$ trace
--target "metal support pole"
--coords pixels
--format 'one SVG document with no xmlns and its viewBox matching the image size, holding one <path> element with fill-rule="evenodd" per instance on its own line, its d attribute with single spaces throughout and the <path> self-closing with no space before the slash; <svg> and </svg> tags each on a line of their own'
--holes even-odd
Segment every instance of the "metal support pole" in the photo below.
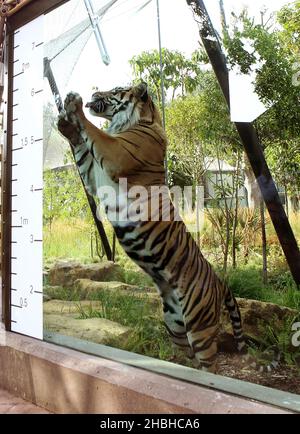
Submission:
<svg viewBox="0 0 300 434">
<path fill-rule="evenodd" d="M 160 17 L 159 0 L 156 0 L 157 15 L 158 35 L 159 49 L 160 69 L 161 86 L 162 104 L 162 116 L 163 126 L 165 129 L 165 103 L 164 82 L 163 67 L 162 54 L 161 33 L 160 21 Z"/>
<path fill-rule="evenodd" d="M 159 0 L 156 0 L 157 17 L 158 33 L 159 50 L 160 68 L 161 87 L 162 107 L 162 118 L 163 128 L 165 129 L 166 125 L 165 112 L 165 102 L 164 83 L 163 62 L 162 57 L 162 53 L 161 34 L 160 17 Z M 167 154 L 166 154 L 164 163 L 165 165 L 165 173 L 166 183 L 168 183 L 168 173 L 167 158 Z"/>
<path fill-rule="evenodd" d="M 112 251 L 102 223 L 97 217 L 97 207 L 96 203 L 94 199 L 87 191 L 78 169 L 78 173 L 80 177 L 86 196 L 93 216 L 94 222 L 97 228 L 100 237 L 108 260 L 112 260 Z M 50 62 L 48 58 L 44 58 L 44 76 L 48 79 L 51 90 L 55 99 L 56 106 L 59 112 L 63 109 L 63 105 L 61 97 L 53 74 L 51 67 Z M 74 158 L 74 152 L 72 146 L 71 147 L 72 153 Z"/>
<path fill-rule="evenodd" d="M 297 286 L 300 286 L 300 252 L 296 240 L 282 204 L 280 200 L 278 192 L 266 162 L 264 154 L 256 132 L 251 123 L 235 123 L 243 145 L 261 191 L 265 203 L 290 269 Z M 187 0 L 187 4 L 191 6 L 198 19 L 200 36 L 228 105 L 230 108 L 229 93 L 229 77 L 226 60 L 216 33 L 207 11 L 203 0 Z"/>
<path fill-rule="evenodd" d="M 110 60 L 102 35 L 100 28 L 99 21 L 99 17 L 95 12 L 91 0 L 84 0 L 85 4 L 91 23 L 95 36 L 101 55 L 104 64 L 108 65 L 110 64 Z"/>
</svg>

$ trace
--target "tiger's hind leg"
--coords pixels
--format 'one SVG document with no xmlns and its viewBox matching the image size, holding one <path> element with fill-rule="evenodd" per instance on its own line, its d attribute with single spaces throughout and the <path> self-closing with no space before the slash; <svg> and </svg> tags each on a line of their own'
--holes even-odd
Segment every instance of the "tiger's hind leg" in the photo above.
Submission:
<svg viewBox="0 0 300 434">
<path fill-rule="evenodd" d="M 185 326 L 182 313 L 182 308 L 175 290 L 171 292 L 161 294 L 163 306 L 164 319 L 164 323 L 167 330 L 169 334 L 175 349 L 177 348 L 184 351 L 190 359 L 194 359 L 194 354 L 188 340 Z"/>
<path fill-rule="evenodd" d="M 216 365 L 215 365 L 217 353 L 217 337 L 219 329 L 219 325 L 213 326 L 200 330 L 191 330 L 187 332 L 187 336 L 191 347 L 194 354 L 195 362 L 200 369 L 211 372 L 216 372 Z"/>
<path fill-rule="evenodd" d="M 230 317 L 234 334 L 234 338 L 237 343 L 237 347 L 238 351 L 244 355 L 243 358 L 245 363 L 251 368 L 253 368 L 261 372 L 271 372 L 277 369 L 280 363 L 281 358 L 281 354 L 278 348 L 274 347 L 274 353 L 273 360 L 267 365 L 263 365 L 257 362 L 247 351 L 247 345 L 244 338 L 242 328 L 241 317 L 238 305 L 234 297 L 229 289 L 227 289 L 225 300 L 225 304 L 229 312 Z"/>
<path fill-rule="evenodd" d="M 162 296 L 165 325 L 175 347 L 179 348 L 185 351 L 187 355 L 193 362 L 194 367 L 213 372 L 215 371 L 215 362 L 217 351 L 217 336 L 219 327 L 217 326 L 209 327 L 204 330 L 191 330 L 187 332 L 185 320 L 182 310 L 182 306 L 177 295 L 176 291 L 164 292 Z"/>
</svg>

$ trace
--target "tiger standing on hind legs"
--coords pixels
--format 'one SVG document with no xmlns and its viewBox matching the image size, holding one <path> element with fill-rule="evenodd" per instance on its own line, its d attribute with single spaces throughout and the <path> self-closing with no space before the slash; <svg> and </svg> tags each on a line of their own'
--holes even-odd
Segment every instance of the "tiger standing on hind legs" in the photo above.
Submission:
<svg viewBox="0 0 300 434">
<path fill-rule="evenodd" d="M 108 130 L 104 131 L 94 126 L 84 115 L 82 99 L 78 94 L 72 92 L 68 94 L 58 120 L 58 129 L 70 142 L 74 149 L 75 159 L 81 175 L 90 193 L 96 196 L 104 185 L 113 189 L 115 195 L 99 195 L 120 243 L 129 257 L 152 277 L 162 299 L 165 325 L 174 344 L 187 352 L 202 369 L 214 371 L 221 310 L 224 304 L 228 309 L 238 350 L 243 352 L 246 346 L 243 336 L 240 312 L 236 301 L 229 288 L 220 281 L 209 262 L 204 258 L 196 243 L 183 222 L 178 216 L 168 194 L 158 194 L 156 189 L 166 187 L 165 181 L 164 160 L 167 143 L 159 113 L 147 91 L 145 82 L 137 86 L 117 88 L 107 92 L 97 92 L 93 94 L 92 101 L 86 104 L 92 114 L 106 119 L 111 122 Z M 140 201 L 141 212 L 139 218 L 132 218 L 134 201 L 120 182 L 126 177 L 128 188 L 142 187 L 147 194 Z"/>
</svg>

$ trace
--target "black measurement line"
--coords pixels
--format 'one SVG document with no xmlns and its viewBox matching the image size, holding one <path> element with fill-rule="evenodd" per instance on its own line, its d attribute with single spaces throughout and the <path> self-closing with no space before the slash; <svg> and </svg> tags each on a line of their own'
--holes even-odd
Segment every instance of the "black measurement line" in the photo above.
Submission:
<svg viewBox="0 0 300 434">
<path fill-rule="evenodd" d="M 43 138 L 39 138 L 41 139 L 36 139 L 35 142 L 38 142 L 43 140 Z"/>
<path fill-rule="evenodd" d="M 34 242 L 42 242 L 44 240 L 38 239 L 34 239 Z"/>
<path fill-rule="evenodd" d="M 21 72 L 17 74 L 13 75 L 13 79 L 14 78 L 23 74 L 24 74 L 24 71 Z"/>
<path fill-rule="evenodd" d="M 11 244 L 17 244 L 19 242 L 15 241 L 11 241 Z"/>
<path fill-rule="evenodd" d="M 11 92 L 16 92 L 20 90 L 17 88 L 18 89 L 15 89 Z"/>
<path fill-rule="evenodd" d="M 17 321 L 16 320 L 12 320 L 11 318 L 11 323 L 17 323 Z"/>
<path fill-rule="evenodd" d="M 15 164 L 11 164 L 12 167 L 18 166 L 18 163 L 13 163 Z"/>
<path fill-rule="evenodd" d="M 43 44 L 45 43 L 43 42 L 41 42 L 36 45 L 35 46 L 36 48 L 42 45 Z"/>
<path fill-rule="evenodd" d="M 14 35 L 18 34 L 20 31 L 21 30 L 18 30 L 14 32 Z"/>
<path fill-rule="evenodd" d="M 22 309 L 22 306 L 11 304 L 12 307 L 14 307 Z"/>
<path fill-rule="evenodd" d="M 11 213 L 18 212 L 18 210 L 11 210 Z"/>
<path fill-rule="evenodd" d="M 19 103 L 17 103 L 12 106 L 13 107 L 15 107 L 19 105 Z"/>
<path fill-rule="evenodd" d="M 19 195 L 15 194 L 12 194 L 11 197 L 17 197 Z"/>
<path fill-rule="evenodd" d="M 9 274 L 13 275 L 17 275 L 17 273 L 12 272 Z"/>
<path fill-rule="evenodd" d="M 12 133 L 12 137 L 18 136 L 18 133 L 14 133 L 13 135 Z"/>
<path fill-rule="evenodd" d="M 11 121 L 14 122 L 18 120 L 18 118 L 16 118 Z"/>
<path fill-rule="evenodd" d="M 40 294 L 44 294 L 43 293 L 42 291 L 34 291 L 34 293 Z"/>
<path fill-rule="evenodd" d="M 43 89 L 39 90 L 34 93 L 37 94 L 43 91 Z"/>
<path fill-rule="evenodd" d="M 15 63 L 19 62 L 19 59 L 17 59 L 12 62 Z"/>
<path fill-rule="evenodd" d="M 23 228 L 23 226 L 17 225 L 11 225 L 11 228 Z"/>
<path fill-rule="evenodd" d="M 17 257 L 11 257 L 12 260 L 17 260 Z"/>
<path fill-rule="evenodd" d="M 11 288 L 11 291 L 19 291 L 17 289 Z"/>
<path fill-rule="evenodd" d="M 42 191 L 44 189 L 42 188 L 38 188 L 34 189 L 34 191 Z"/>
<path fill-rule="evenodd" d="M 22 147 L 18 147 L 20 148 L 16 148 L 12 149 L 12 151 L 16 151 L 21 150 L 24 148 Z"/>
<path fill-rule="evenodd" d="M 19 45 L 17 45 L 13 47 L 15 49 L 21 46 Z"/>
<path fill-rule="evenodd" d="M 11 182 L 15 182 L 19 180 L 17 179 L 12 179 Z"/>
</svg>

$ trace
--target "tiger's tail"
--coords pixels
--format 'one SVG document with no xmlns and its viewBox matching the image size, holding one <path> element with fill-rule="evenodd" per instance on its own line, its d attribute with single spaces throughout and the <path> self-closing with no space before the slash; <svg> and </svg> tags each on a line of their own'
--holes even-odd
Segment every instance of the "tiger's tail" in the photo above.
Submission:
<svg viewBox="0 0 300 434">
<path fill-rule="evenodd" d="M 237 302 L 230 289 L 227 286 L 226 290 L 225 305 L 229 313 L 230 318 L 233 330 L 234 338 L 237 344 L 237 348 L 239 352 L 244 353 L 246 352 L 247 346 L 244 338 L 242 324 L 240 311 Z"/>
<path fill-rule="evenodd" d="M 237 302 L 230 289 L 227 287 L 226 291 L 225 302 L 226 307 L 229 313 L 230 318 L 233 330 L 234 338 L 237 343 L 237 347 L 238 351 L 246 355 L 246 360 L 247 362 L 254 358 L 247 354 L 247 345 L 244 337 L 240 311 Z M 253 360 L 248 366 L 262 372 L 269 372 L 273 371 L 278 368 L 281 359 L 281 355 L 280 351 L 276 348 L 274 348 L 274 355 L 273 359 L 271 363 L 267 365 L 263 365 Z"/>
</svg>

